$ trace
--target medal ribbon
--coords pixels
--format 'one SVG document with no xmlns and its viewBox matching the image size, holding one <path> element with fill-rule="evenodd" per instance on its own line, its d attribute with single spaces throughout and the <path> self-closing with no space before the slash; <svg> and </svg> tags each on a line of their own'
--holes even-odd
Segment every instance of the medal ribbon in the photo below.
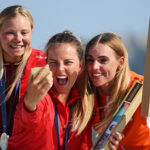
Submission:
<svg viewBox="0 0 150 150">
<path fill-rule="evenodd" d="M 2 118 L 3 128 L 3 132 L 7 133 L 7 130 L 9 126 L 13 111 L 13 107 L 11 107 L 11 109 L 10 114 L 8 120 L 8 124 L 7 121 L 7 115 L 6 104 L 5 97 L 6 99 L 5 90 L 6 92 L 5 83 L 5 79 L 4 74 L 2 78 L 0 81 L 0 94 L 1 106 Z M 26 65 L 27 61 L 26 62 L 23 68 L 19 78 L 16 85 L 14 97 L 15 98 L 17 94 L 18 89 L 20 85 L 20 83 L 24 70 L 24 69 Z M 19 93 L 20 95 L 20 92 Z"/>
<path fill-rule="evenodd" d="M 58 150 L 61 150 L 60 143 L 60 134 L 59 127 L 60 129 L 59 124 L 58 111 L 57 107 L 56 102 L 54 102 L 55 104 L 55 117 L 54 121 L 55 119 L 55 124 L 57 133 L 58 143 Z M 64 150 L 66 149 L 69 138 L 70 131 L 71 127 L 71 110 L 69 107 L 69 119 L 66 132 L 65 137 L 65 144 L 64 142 L 65 146 L 64 144 Z"/>
</svg>

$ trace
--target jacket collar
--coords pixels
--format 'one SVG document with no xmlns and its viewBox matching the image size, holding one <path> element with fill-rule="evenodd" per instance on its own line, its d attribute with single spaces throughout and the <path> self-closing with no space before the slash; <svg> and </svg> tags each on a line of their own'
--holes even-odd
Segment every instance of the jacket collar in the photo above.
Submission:
<svg viewBox="0 0 150 150">
<path fill-rule="evenodd" d="M 69 105 L 68 106 L 74 102 L 79 99 L 81 99 L 81 95 L 80 97 L 78 90 L 76 89 L 78 88 L 74 86 L 71 90 L 70 93 L 69 97 L 67 101 L 67 104 L 65 105 Z M 52 100 L 54 100 L 57 104 L 60 103 L 63 105 L 62 103 L 57 97 L 54 89 L 50 89 L 49 93 L 52 98 Z"/>
</svg>

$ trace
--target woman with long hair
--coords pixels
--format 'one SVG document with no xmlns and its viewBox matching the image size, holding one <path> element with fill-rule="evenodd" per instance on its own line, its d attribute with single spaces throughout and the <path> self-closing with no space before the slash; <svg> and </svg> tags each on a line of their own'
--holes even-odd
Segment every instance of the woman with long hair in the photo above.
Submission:
<svg viewBox="0 0 150 150">
<path fill-rule="evenodd" d="M 87 78 L 89 85 L 89 92 L 95 96 L 95 107 L 94 109 L 96 113 L 93 123 L 96 130 L 99 133 L 103 132 L 105 128 L 113 118 L 113 115 L 121 103 L 124 97 L 133 84 L 135 80 L 143 81 L 144 77 L 130 70 L 128 60 L 128 54 L 124 44 L 119 36 L 113 33 L 102 33 L 92 38 L 87 44 L 85 54 L 86 68 L 88 76 Z M 111 133 L 115 137 L 110 136 L 110 141 L 114 141 L 109 143 L 114 149 L 119 149 L 119 150 L 123 149 L 132 150 L 146 150 L 150 149 L 150 125 L 149 118 L 140 115 L 141 107 L 140 105 L 127 125 L 123 131 L 124 139 L 121 133 Z"/>
<path fill-rule="evenodd" d="M 17 107 L 17 111 L 15 115 L 14 127 L 13 134 L 8 143 L 8 150 L 14 149 L 29 150 L 84 150 L 90 150 L 92 146 L 92 141 L 91 118 L 93 110 L 94 101 L 89 101 L 84 94 L 82 87 L 82 80 L 80 80 L 80 76 L 82 73 L 83 64 L 82 55 L 83 55 L 82 46 L 80 39 L 68 31 L 64 31 L 53 36 L 48 42 L 46 46 L 47 60 L 49 67 L 47 66 L 34 78 L 32 78 L 33 72 L 31 72 L 31 79 L 29 82 L 27 93 L 23 99 L 23 104 Z M 50 67 L 50 72 L 45 78 L 41 80 L 42 74 L 49 69 Z"/>
<path fill-rule="evenodd" d="M 0 12 L 0 135 L 11 136 L 12 134 L 13 122 L 14 114 L 16 110 L 16 107 L 19 101 L 19 98 L 26 92 L 29 74 L 32 67 L 40 66 L 44 66 L 46 63 L 46 56 L 44 52 L 37 50 L 31 48 L 31 39 L 33 28 L 33 19 L 29 11 L 23 7 L 19 5 L 16 5 L 5 8 L 3 11 Z"/>
</svg>

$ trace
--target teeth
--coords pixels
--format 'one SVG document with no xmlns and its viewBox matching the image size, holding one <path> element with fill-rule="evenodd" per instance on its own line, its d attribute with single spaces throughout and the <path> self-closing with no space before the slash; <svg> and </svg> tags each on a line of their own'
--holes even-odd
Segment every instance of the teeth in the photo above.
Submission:
<svg viewBox="0 0 150 150">
<path fill-rule="evenodd" d="M 59 76 L 56 78 L 62 79 L 66 79 L 68 77 L 63 76 Z"/>
<path fill-rule="evenodd" d="M 93 74 L 93 76 L 97 77 L 103 75 L 101 74 Z"/>
<path fill-rule="evenodd" d="M 12 45 L 13 48 L 21 48 L 23 46 L 14 46 Z"/>
</svg>

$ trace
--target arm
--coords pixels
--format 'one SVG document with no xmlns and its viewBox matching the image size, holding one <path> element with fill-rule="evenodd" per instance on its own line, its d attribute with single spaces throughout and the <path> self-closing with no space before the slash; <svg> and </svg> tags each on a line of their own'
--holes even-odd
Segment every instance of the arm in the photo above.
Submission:
<svg viewBox="0 0 150 150">
<path fill-rule="evenodd" d="M 31 78 L 33 75 L 32 71 L 30 74 L 29 82 L 28 86 L 27 93 L 24 99 L 24 105 L 27 110 L 31 112 L 35 111 L 37 107 L 37 103 L 41 101 L 44 97 L 48 91 L 52 86 L 53 82 L 52 73 L 50 72 L 45 78 L 41 80 L 42 76 L 43 75 L 45 71 L 49 69 L 48 65 L 46 65 L 34 79 L 31 79 Z"/>
<path fill-rule="evenodd" d="M 24 103 L 21 104 L 17 113 L 15 113 L 19 116 L 16 118 L 20 118 L 20 121 L 23 127 L 24 126 L 25 128 L 30 127 L 34 127 L 40 123 L 43 117 L 44 113 L 47 108 L 48 104 L 48 102 L 50 99 L 49 95 L 47 94 L 38 104 L 37 102 L 36 109 L 36 110 L 31 112 L 31 111 L 28 110 L 24 105 Z"/>
<path fill-rule="evenodd" d="M 21 111 L 20 112 L 16 114 L 21 115 L 22 123 L 27 125 L 28 124 L 36 124 L 40 121 L 43 115 L 43 111 L 47 105 L 47 101 L 48 101 L 50 97 L 49 96 L 47 93 L 50 88 L 51 88 L 53 81 L 51 72 L 43 79 L 41 81 L 41 77 L 43 73 L 47 68 L 48 70 L 48 66 L 46 66 L 34 79 L 31 79 L 32 75 L 32 71 L 30 74 L 29 82 L 27 92 L 25 96 L 24 95 L 24 99 L 23 103 L 20 104 L 20 109 L 17 111 Z"/>
</svg>

